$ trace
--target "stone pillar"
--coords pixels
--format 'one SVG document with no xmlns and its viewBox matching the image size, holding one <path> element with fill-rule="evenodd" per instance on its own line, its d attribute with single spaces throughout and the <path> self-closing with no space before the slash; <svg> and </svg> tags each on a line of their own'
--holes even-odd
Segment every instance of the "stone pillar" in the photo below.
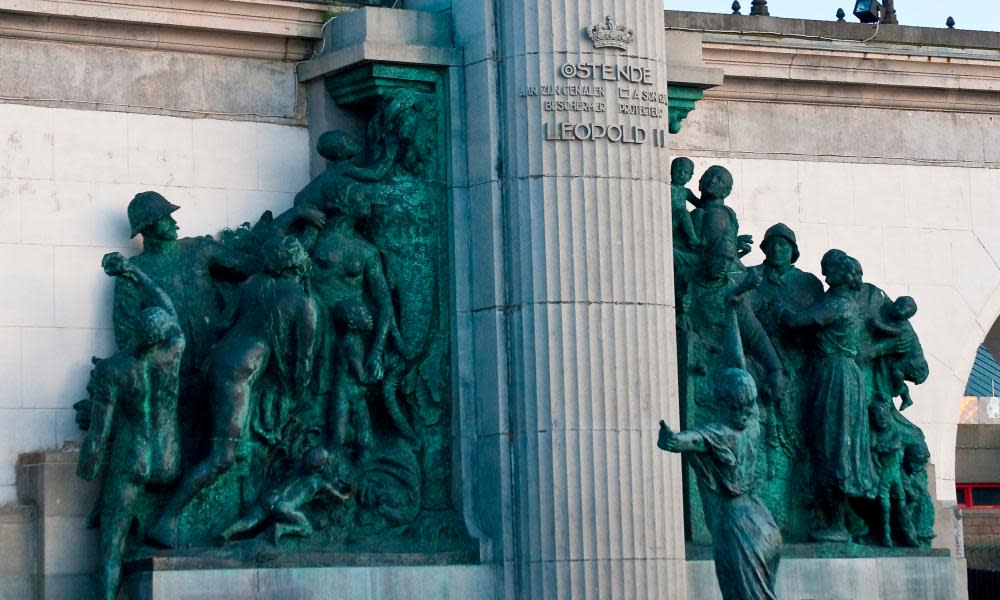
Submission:
<svg viewBox="0 0 1000 600">
<path fill-rule="evenodd" d="M 497 3 L 498 88 L 500 121 L 499 181 L 502 194 L 507 380 L 512 441 L 513 547 L 506 564 L 508 597 L 541 599 L 572 598 L 685 598 L 680 461 L 655 447 L 659 419 L 678 425 L 668 154 L 662 146 L 667 141 L 667 78 L 663 7 L 661 0 L 505 0 Z M 584 30 L 595 25 L 594 40 Z"/>
</svg>

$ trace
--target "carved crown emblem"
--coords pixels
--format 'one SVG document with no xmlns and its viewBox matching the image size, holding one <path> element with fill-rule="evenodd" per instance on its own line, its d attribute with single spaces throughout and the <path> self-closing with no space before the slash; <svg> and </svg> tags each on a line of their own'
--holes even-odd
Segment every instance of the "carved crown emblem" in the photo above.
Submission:
<svg viewBox="0 0 1000 600">
<path fill-rule="evenodd" d="M 616 48 L 624 51 L 635 38 L 635 32 L 630 28 L 622 25 L 618 25 L 612 16 L 606 16 L 606 22 L 603 26 L 599 24 L 588 27 L 585 30 L 586 35 L 592 40 L 595 48 Z"/>
</svg>

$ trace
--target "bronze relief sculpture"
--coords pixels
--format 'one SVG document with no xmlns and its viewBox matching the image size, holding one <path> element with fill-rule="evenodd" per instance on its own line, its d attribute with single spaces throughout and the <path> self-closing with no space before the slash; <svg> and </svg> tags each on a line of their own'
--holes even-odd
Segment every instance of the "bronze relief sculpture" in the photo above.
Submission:
<svg viewBox="0 0 1000 600">
<path fill-rule="evenodd" d="M 406 87 L 373 88 L 370 128 L 363 144 L 341 131 L 321 135 L 317 150 L 329 165 L 296 196 L 293 207 L 275 217 L 268 211 L 254 224 L 223 232 L 220 238 L 178 238 L 174 216 L 180 208 L 156 192 L 137 193 L 127 209 L 133 235 L 142 235 L 143 252 L 129 260 L 117 254 L 105 257 L 105 271 L 117 279 L 114 314 L 119 353 L 95 363 L 86 400 L 77 403 L 78 423 L 87 431 L 79 468 L 81 477 L 105 482 L 94 521 L 101 529 L 101 588 L 104 599 L 116 597 L 124 559 L 157 554 L 189 554 L 253 562 L 259 554 L 300 553 L 379 552 L 391 563 L 396 553 L 470 553 L 473 546 L 452 496 L 448 286 L 440 96 Z"/>
</svg>

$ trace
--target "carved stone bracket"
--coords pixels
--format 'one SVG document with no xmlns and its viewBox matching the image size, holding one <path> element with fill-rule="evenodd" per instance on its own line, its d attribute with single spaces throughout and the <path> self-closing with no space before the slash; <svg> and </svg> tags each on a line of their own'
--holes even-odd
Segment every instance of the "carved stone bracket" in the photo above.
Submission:
<svg viewBox="0 0 1000 600">
<path fill-rule="evenodd" d="M 695 109 L 696 103 L 704 98 L 704 90 L 692 87 L 681 85 L 676 85 L 672 83 L 668 85 L 669 130 L 671 134 L 676 134 L 680 132 L 682 123 L 687 117 L 689 113 Z"/>
</svg>

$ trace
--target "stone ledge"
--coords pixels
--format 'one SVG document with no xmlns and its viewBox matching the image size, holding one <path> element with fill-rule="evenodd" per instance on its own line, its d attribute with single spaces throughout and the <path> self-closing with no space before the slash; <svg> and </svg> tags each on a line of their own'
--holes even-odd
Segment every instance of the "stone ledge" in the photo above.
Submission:
<svg viewBox="0 0 1000 600">
<path fill-rule="evenodd" d="M 101 0 L 10 0 L 0 5 L 0 37 L 48 40 L 97 45 L 193 52 L 285 60 L 302 60 L 311 54 L 313 42 L 319 38 L 322 24 L 327 18 L 353 10 L 348 7 L 332 7 L 326 4 L 280 0 L 177 0 L 168 4 L 144 0 L 129 0 L 114 3 Z"/>
<path fill-rule="evenodd" d="M 23 524 L 34 523 L 37 517 L 37 510 L 36 506 L 29 504 L 10 504 L 0 506 L 0 525 Z"/>
<path fill-rule="evenodd" d="M 332 589 L 337 591 L 336 597 L 364 600 L 423 600 L 430 597 L 439 600 L 463 600 L 494 597 L 495 593 L 495 578 L 492 566 L 458 566 L 297 568 L 165 571 L 137 572 L 127 577 L 128 597 L 134 600 L 177 600 L 189 598 L 192 590 L 225 590 L 227 597 L 237 597 L 249 600 L 289 600 L 305 598 L 329 598 Z"/>
<path fill-rule="evenodd" d="M 957 597 L 958 583 L 956 575 L 962 563 L 946 556 L 860 558 L 789 558 L 783 555 L 778 571 L 776 597 L 810 600 L 895 600 L 917 598 L 925 600 L 952 600 Z M 689 596 L 691 600 L 722 600 L 716 579 L 713 560 L 696 560 L 687 562 Z"/>
<path fill-rule="evenodd" d="M 125 573 L 180 571 L 312 568 L 377 567 L 387 568 L 449 566 L 475 566 L 479 555 L 474 551 L 455 551 L 430 554 L 413 553 L 361 552 L 279 552 L 269 547 L 254 560 L 245 560 L 228 557 L 225 549 L 163 551 L 159 554 L 139 557 L 126 561 L 124 567 Z"/>
<path fill-rule="evenodd" d="M 854 544 L 823 543 L 811 544 L 805 544 L 785 543 L 782 548 L 782 560 L 789 559 L 857 559 L 951 557 L 951 552 L 946 548 L 891 548 Z M 688 561 L 713 560 L 713 550 L 711 546 L 688 543 L 686 547 L 686 556 Z"/>
<path fill-rule="evenodd" d="M 712 13 L 664 10 L 664 20 L 666 28 L 747 35 L 766 36 L 773 38 L 783 36 L 810 38 L 821 40 L 845 40 L 861 42 L 870 39 L 874 29 L 869 25 L 859 23 L 782 18 L 776 17 L 754 17 Z M 957 29 L 919 27 L 903 25 L 884 25 L 880 28 L 878 38 L 872 42 L 879 44 L 899 44 L 926 47 L 981 49 L 996 52 L 1000 45 L 1000 33 Z"/>
<path fill-rule="evenodd" d="M 700 38 L 704 67 L 721 69 L 725 74 L 723 85 L 706 91 L 706 99 L 752 102 L 880 108 L 995 114 L 1000 101 L 1000 51 L 983 49 L 960 50 L 952 47 L 894 44 L 864 45 L 863 40 L 807 38 L 797 37 L 794 27 L 779 28 L 769 34 L 725 29 L 713 19 L 726 15 L 703 15 L 699 13 L 668 13 L 668 23 L 702 24 L 702 29 L 668 29 L 668 41 L 676 40 L 684 51 L 690 43 L 679 43 L 687 38 Z M 789 21 L 785 19 L 753 18 L 747 20 Z M 995 38 L 1000 48 L 1000 34 L 991 34 Z M 685 18 L 672 19 L 678 14 Z"/>
<path fill-rule="evenodd" d="M 364 63 L 375 62 L 429 66 L 459 66 L 463 64 L 463 52 L 453 47 L 450 15 L 413 11 L 368 7 L 335 19 L 325 31 L 321 55 L 298 66 L 299 81 L 304 82 Z"/>
</svg>

